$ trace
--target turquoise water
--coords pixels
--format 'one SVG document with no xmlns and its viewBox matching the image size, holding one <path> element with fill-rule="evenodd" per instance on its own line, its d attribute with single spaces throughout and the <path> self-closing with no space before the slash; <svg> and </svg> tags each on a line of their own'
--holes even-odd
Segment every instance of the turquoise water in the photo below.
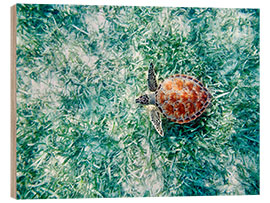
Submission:
<svg viewBox="0 0 270 203">
<path fill-rule="evenodd" d="M 17 4 L 17 198 L 23 199 L 42 198 L 80 198 L 103 197 L 230 195 L 259 195 L 259 10 L 255 9 L 172 8 L 146 7 L 43 5 L 29 5 Z M 135 103 L 136 98 L 147 91 L 147 72 L 150 62 L 154 63 L 159 81 L 173 74 L 179 73 L 195 76 L 209 89 L 213 97 L 211 105 L 201 117 L 190 123 L 182 125 L 172 123 L 163 118 L 164 137 L 160 137 L 151 124 L 149 117 L 149 109 Z"/>
</svg>

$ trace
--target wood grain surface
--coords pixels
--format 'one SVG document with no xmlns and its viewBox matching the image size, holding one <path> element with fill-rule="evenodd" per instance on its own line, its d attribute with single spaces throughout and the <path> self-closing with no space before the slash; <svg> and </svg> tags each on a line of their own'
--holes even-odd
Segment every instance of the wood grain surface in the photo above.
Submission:
<svg viewBox="0 0 270 203">
<path fill-rule="evenodd" d="M 11 197 L 16 198 L 16 5 L 15 5 L 11 7 L 11 73 L 11 122 L 11 191 Z"/>
</svg>

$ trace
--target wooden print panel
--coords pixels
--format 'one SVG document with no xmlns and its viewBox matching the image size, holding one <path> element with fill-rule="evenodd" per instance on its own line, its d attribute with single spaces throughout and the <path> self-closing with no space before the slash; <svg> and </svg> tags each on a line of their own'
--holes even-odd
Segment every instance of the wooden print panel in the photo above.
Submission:
<svg viewBox="0 0 270 203">
<path fill-rule="evenodd" d="M 260 194 L 259 127 L 259 86 L 259 33 L 260 9 L 157 7 L 120 6 L 63 5 L 47 4 L 18 4 L 11 8 L 11 190 L 11 196 L 18 199 L 148 197 L 236 195 L 256 195 Z M 190 80 L 177 86 L 185 89 L 181 101 L 177 103 L 175 95 L 169 87 L 157 97 L 164 106 L 159 105 L 159 109 L 169 109 L 170 117 L 160 118 L 155 108 L 155 122 L 161 135 L 155 129 L 148 115 L 156 106 L 146 106 L 136 103 L 136 98 L 155 89 L 148 86 L 147 76 L 148 68 L 151 61 L 155 68 L 156 75 L 149 80 L 151 85 L 157 87 L 173 75 L 175 79 L 172 87 L 176 87 L 178 75 L 188 75 Z M 206 99 L 206 87 L 212 95 L 211 103 Z M 196 103 L 197 113 L 190 101 L 195 102 L 197 98 L 202 98 Z M 173 123 L 179 116 L 187 122 Z"/>
<path fill-rule="evenodd" d="M 11 7 L 11 197 L 16 198 L 16 5 L 15 5 Z"/>
</svg>

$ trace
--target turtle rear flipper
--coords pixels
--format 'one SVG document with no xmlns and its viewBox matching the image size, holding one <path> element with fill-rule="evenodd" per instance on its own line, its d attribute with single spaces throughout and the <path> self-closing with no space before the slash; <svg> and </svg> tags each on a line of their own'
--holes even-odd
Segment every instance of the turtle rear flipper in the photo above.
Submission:
<svg viewBox="0 0 270 203">
<path fill-rule="evenodd" d="M 161 118 L 161 114 L 157 108 L 155 108 L 151 110 L 150 113 L 150 119 L 156 130 L 161 136 L 164 136 L 164 131 L 163 133 Z"/>
<path fill-rule="evenodd" d="M 154 68 L 153 63 L 150 63 L 150 66 L 148 72 L 148 86 L 149 90 L 153 92 L 156 91 L 158 86 L 157 85 L 156 77 Z"/>
</svg>

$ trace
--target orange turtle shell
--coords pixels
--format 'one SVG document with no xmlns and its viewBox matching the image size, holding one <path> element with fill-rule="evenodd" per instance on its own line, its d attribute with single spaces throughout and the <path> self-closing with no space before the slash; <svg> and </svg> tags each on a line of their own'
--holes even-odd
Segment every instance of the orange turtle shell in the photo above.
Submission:
<svg viewBox="0 0 270 203">
<path fill-rule="evenodd" d="M 203 113 L 210 102 L 211 98 L 211 95 L 207 89 L 195 78 L 191 76 L 176 74 L 164 80 L 159 86 L 155 94 L 156 105 L 160 110 L 163 114 L 166 117 L 172 121 L 180 124 L 189 122 L 197 118 Z"/>
</svg>

